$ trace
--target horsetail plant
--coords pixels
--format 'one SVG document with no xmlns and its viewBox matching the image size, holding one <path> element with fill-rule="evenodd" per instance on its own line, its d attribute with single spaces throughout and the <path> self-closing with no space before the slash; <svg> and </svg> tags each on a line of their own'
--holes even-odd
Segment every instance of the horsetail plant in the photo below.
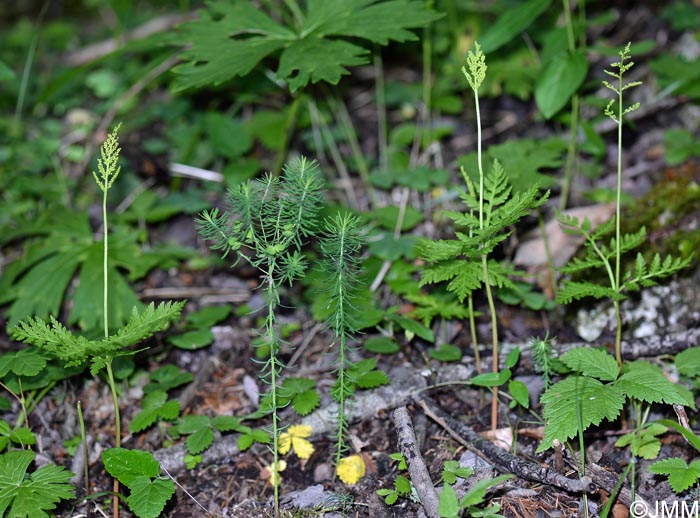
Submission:
<svg viewBox="0 0 700 518">
<path fill-rule="evenodd" d="M 481 123 L 478 91 L 486 76 L 487 67 L 484 54 L 477 42 L 475 51 L 468 52 L 467 65 L 462 70 L 474 94 L 477 124 L 477 139 L 478 181 L 477 185 L 462 167 L 461 173 L 468 190 L 460 190 L 460 197 L 467 208 L 467 212 L 449 212 L 445 213 L 456 225 L 467 230 L 455 232 L 457 239 L 436 241 L 422 240 L 419 245 L 419 255 L 430 265 L 422 272 L 420 285 L 448 281 L 447 290 L 455 293 L 462 303 L 472 292 L 483 285 L 488 303 L 491 325 L 493 373 L 498 372 L 499 362 L 498 348 L 499 344 L 497 315 L 491 287 L 516 287 L 508 276 L 515 272 L 510 266 L 489 258 L 493 250 L 513 232 L 510 227 L 546 201 L 549 191 L 541 195 L 536 185 L 523 192 L 513 193 L 505 171 L 499 162 L 495 160 L 489 174 L 485 173 L 482 160 Z M 493 386 L 491 425 L 494 430 L 497 425 L 498 409 L 497 386 Z"/>
<path fill-rule="evenodd" d="M 102 192 L 103 234 L 103 298 L 104 320 L 103 324 L 104 338 L 97 340 L 91 340 L 83 336 L 75 335 L 65 328 L 55 317 L 50 316 L 50 324 L 37 317 L 21 322 L 12 330 L 13 338 L 43 349 L 64 363 L 65 367 L 78 366 L 90 362 L 90 372 L 94 377 L 105 368 L 112 398 L 115 423 L 115 451 L 126 451 L 121 449 L 121 422 L 117 389 L 112 367 L 112 362 L 115 357 L 135 354 L 130 347 L 165 329 L 178 318 L 185 302 L 165 302 L 156 307 L 151 303 L 141 313 L 135 307 L 127 324 L 110 337 L 108 316 L 109 294 L 109 241 L 107 200 L 108 192 L 117 178 L 121 169 L 118 164 L 120 151 L 117 126 L 109 135 L 101 147 L 98 163 L 99 174 L 93 171 L 94 179 Z M 119 484 L 116 478 L 114 484 L 114 517 L 118 518 L 118 496 Z"/>
<path fill-rule="evenodd" d="M 230 190 L 228 194 L 228 210 L 222 214 L 216 209 L 202 213 L 197 220 L 198 231 L 204 238 L 213 242 L 210 249 L 220 251 L 225 258 L 230 252 L 236 255 L 234 266 L 242 258 L 259 271 L 266 296 L 267 313 L 262 331 L 262 343 L 269 348 L 268 357 L 261 370 L 261 377 L 269 386 L 269 410 L 272 420 L 271 430 L 273 459 L 270 479 L 273 483 L 275 515 L 279 515 L 279 473 L 281 466 L 279 459 L 279 443 L 280 427 L 278 411 L 282 404 L 278 383 L 285 366 L 278 356 L 282 339 L 277 328 L 276 311 L 280 303 L 280 290 L 284 283 L 292 283 L 305 274 L 307 263 L 301 252 L 302 238 L 313 235 L 316 230 L 318 213 L 323 201 L 322 192 L 323 184 L 317 164 L 300 157 L 285 167 L 281 177 L 268 174 L 261 178 L 244 183 Z"/>
<path fill-rule="evenodd" d="M 328 304 L 331 312 L 327 323 L 336 336 L 338 353 L 337 361 L 336 382 L 332 389 L 331 394 L 338 404 L 335 459 L 336 471 L 347 448 L 345 440 L 348 432 L 348 424 L 346 418 L 346 407 L 353 395 L 355 386 L 348 378 L 347 338 L 358 330 L 353 323 L 351 310 L 353 296 L 357 285 L 359 269 L 359 254 L 363 241 L 360 231 L 360 223 L 357 217 L 346 214 L 336 216 L 335 220 L 327 223 L 320 245 L 322 256 L 321 267 L 328 277 L 330 295 Z"/>
</svg>

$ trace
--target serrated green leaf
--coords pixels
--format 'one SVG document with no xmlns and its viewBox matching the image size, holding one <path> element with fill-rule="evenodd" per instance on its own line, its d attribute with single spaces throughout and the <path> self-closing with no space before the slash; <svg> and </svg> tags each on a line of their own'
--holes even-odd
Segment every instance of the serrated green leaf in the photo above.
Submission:
<svg viewBox="0 0 700 518">
<path fill-rule="evenodd" d="M 460 510 L 458 499 L 454 490 L 450 484 L 445 483 L 439 495 L 438 510 L 441 518 L 456 518 Z"/>
<path fill-rule="evenodd" d="M 626 364 L 626 371 L 614 384 L 629 397 L 650 403 L 657 403 L 676 404 L 695 408 L 694 398 L 689 390 L 684 386 L 672 383 L 663 373 L 659 367 L 642 360 L 639 360 Z"/>
<path fill-rule="evenodd" d="M 480 39 L 480 43 L 483 53 L 488 54 L 497 50 L 517 36 L 522 32 L 542 13 L 549 7 L 551 0 L 530 0 L 519 4 L 515 8 L 510 8 L 502 15 L 497 20 Z"/>
<path fill-rule="evenodd" d="M 659 461 L 649 466 L 649 470 L 653 473 L 668 475 L 669 482 L 674 492 L 680 493 L 686 490 L 695 484 L 700 478 L 700 461 L 696 460 L 689 465 L 682 458 L 671 458 Z"/>
<path fill-rule="evenodd" d="M 404 495 L 411 493 L 411 484 L 409 480 L 405 476 L 401 475 L 397 475 L 395 482 L 395 486 L 396 490 L 399 494 Z"/>
<path fill-rule="evenodd" d="M 55 509 L 58 501 L 72 498 L 74 489 L 68 482 L 73 475 L 62 467 L 51 465 L 44 466 L 27 477 L 26 473 L 27 469 L 36 456 L 35 452 L 27 451 L 13 451 L 0 456 L 0 516 L 6 516 L 5 512 L 9 506 L 8 518 L 49 518 L 47 511 Z"/>
<path fill-rule="evenodd" d="M 599 349 L 594 349 L 581 347 L 569 351 L 560 357 L 561 361 L 566 364 L 569 368 L 584 375 L 593 377 L 603 381 L 612 381 L 618 378 L 619 372 L 619 368 L 615 359 L 608 353 Z"/>
<path fill-rule="evenodd" d="M 46 360 L 36 348 L 27 348 L 14 353 L 5 353 L 0 358 L 0 378 L 6 376 L 8 372 L 12 372 L 18 376 L 34 376 L 40 373 L 46 365 Z"/>
<path fill-rule="evenodd" d="M 145 393 L 149 393 L 158 390 L 166 392 L 181 385 L 191 382 L 194 376 L 189 372 L 179 369 L 176 365 L 168 364 L 153 371 L 149 376 L 152 382 L 145 385 L 143 389 Z"/>
<path fill-rule="evenodd" d="M 383 371 L 375 370 L 364 374 L 355 379 L 355 382 L 359 388 L 366 389 L 370 389 L 385 385 L 389 383 L 389 380 L 387 376 Z"/>
<path fill-rule="evenodd" d="M 102 460 L 106 470 L 123 484 L 129 487 L 134 480 L 139 477 L 145 477 L 152 478 L 157 477 L 160 473 L 160 466 L 157 460 L 148 452 L 140 450 L 129 450 L 122 448 L 109 448 L 102 453 Z"/>
<path fill-rule="evenodd" d="M 416 0 L 392 0 L 388 1 L 366 0 L 309 0 L 306 11 L 301 13 L 300 27 L 292 29 L 279 24 L 271 17 L 245 0 L 232 2 L 211 2 L 208 13 L 202 13 L 200 19 L 182 26 L 179 40 L 189 47 L 181 54 L 185 62 L 174 70 L 181 76 L 177 84 L 178 89 L 216 85 L 236 76 L 247 75 L 262 59 L 281 50 L 277 72 L 278 79 L 287 81 L 292 93 L 312 82 L 325 81 L 336 84 L 342 75 L 348 73 L 347 67 L 366 63 L 369 51 L 343 38 L 360 38 L 383 45 L 390 40 L 403 41 L 416 38 L 408 29 L 420 27 L 440 17 Z"/>
<path fill-rule="evenodd" d="M 693 347 L 680 352 L 676 356 L 674 360 L 676 367 L 682 375 L 692 377 L 700 376 L 700 347 Z"/>
<path fill-rule="evenodd" d="M 166 479 L 158 479 L 152 480 L 148 477 L 144 476 L 140 476 L 135 478 L 129 487 L 130 494 L 127 500 L 130 509 L 140 518 L 157 518 L 162 512 L 167 501 L 171 498 L 175 491 L 174 483 L 170 478 Z"/>
<path fill-rule="evenodd" d="M 188 452 L 193 455 L 199 454 L 211 446 L 214 438 L 212 430 L 210 427 L 205 427 L 197 430 L 191 433 L 187 439 L 185 444 Z"/>
<path fill-rule="evenodd" d="M 579 51 L 574 53 L 565 53 L 555 56 L 544 68 L 538 78 L 534 92 L 537 105 L 545 119 L 549 119 L 562 109 L 566 105 L 585 79 L 588 69 L 588 63 L 584 53 Z"/>
<path fill-rule="evenodd" d="M 34 445 L 36 443 L 36 439 L 35 435 L 32 431 L 27 428 L 14 428 L 9 434 L 9 438 L 13 443 L 24 446 L 30 445 Z"/>
<path fill-rule="evenodd" d="M 624 393 L 615 384 L 604 385 L 599 381 L 591 377 L 569 375 L 569 377 L 553 385 L 541 396 L 541 401 L 544 405 L 544 415 L 546 422 L 544 439 L 536 451 L 541 452 L 551 447 L 554 439 L 564 442 L 576 435 L 578 431 L 578 413 L 580 409 L 581 423 L 583 431 L 592 425 L 598 425 L 604 418 L 611 421 L 617 418 L 623 406 L 625 399 Z"/>
</svg>

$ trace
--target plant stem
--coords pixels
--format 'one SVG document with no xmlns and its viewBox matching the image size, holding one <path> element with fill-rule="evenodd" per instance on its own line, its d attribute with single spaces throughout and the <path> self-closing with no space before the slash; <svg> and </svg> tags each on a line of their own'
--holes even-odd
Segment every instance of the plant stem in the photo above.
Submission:
<svg viewBox="0 0 700 518">
<path fill-rule="evenodd" d="M 86 439 L 86 429 L 82 409 L 81 401 L 76 402 L 77 410 L 77 414 L 80 427 L 81 441 L 81 445 L 84 462 L 84 474 L 85 496 L 90 495 L 89 474 L 89 457 Z"/>
<path fill-rule="evenodd" d="M 476 365 L 477 371 L 480 375 L 482 371 L 480 355 L 478 340 L 476 332 L 476 326 L 474 313 L 473 296 L 471 292 L 467 295 L 468 301 L 468 309 L 470 332 L 471 338 L 473 345 Z"/>
<path fill-rule="evenodd" d="M 380 50 L 375 50 L 374 57 L 375 79 L 375 89 L 377 116 L 378 134 L 378 153 L 379 167 L 381 171 L 386 171 L 388 164 L 387 137 L 387 128 L 386 105 L 384 77 L 382 56 Z"/>
<path fill-rule="evenodd" d="M 570 131 L 565 168 L 565 175 L 560 198 L 560 203 L 559 208 L 563 211 L 567 206 L 571 185 L 573 168 L 576 156 L 576 143 L 578 128 L 579 106 L 579 98 L 578 93 L 574 93 L 571 101 L 570 122 Z M 566 22 L 568 47 L 570 54 L 576 53 L 576 45 L 571 14 L 570 4 L 569 0 L 562 0 L 564 13 Z"/>
<path fill-rule="evenodd" d="M 278 296 L 277 289 L 274 278 L 276 263 L 275 259 L 269 259 L 266 283 L 267 281 L 268 314 L 266 320 L 266 328 L 267 340 L 270 351 L 269 361 L 269 379 L 271 386 L 270 390 L 272 413 L 272 449 L 273 457 L 272 470 L 274 498 L 274 513 L 277 518 L 279 515 L 279 486 L 280 482 L 279 467 L 279 428 L 277 408 L 277 352 L 276 350 L 278 343 L 277 335 L 275 329 L 275 308 L 277 304 Z"/>
<path fill-rule="evenodd" d="M 622 180 L 622 144 L 623 90 L 623 60 L 621 57 L 618 91 L 618 114 L 617 118 L 618 126 L 618 141 L 617 174 L 616 209 L 615 234 L 615 284 L 614 288 L 617 293 L 621 292 L 620 275 L 621 253 L 621 202 Z M 622 368 L 621 347 L 621 323 L 620 304 L 616 300 L 615 307 L 617 325 L 615 347 L 616 357 L 619 367 Z"/>
<path fill-rule="evenodd" d="M 301 101 L 302 94 L 299 92 L 294 97 L 288 113 L 281 145 L 278 154 L 276 163 L 273 172 L 274 176 L 279 176 L 286 158 L 288 148 L 291 135 L 295 128 L 299 108 Z"/>
</svg>

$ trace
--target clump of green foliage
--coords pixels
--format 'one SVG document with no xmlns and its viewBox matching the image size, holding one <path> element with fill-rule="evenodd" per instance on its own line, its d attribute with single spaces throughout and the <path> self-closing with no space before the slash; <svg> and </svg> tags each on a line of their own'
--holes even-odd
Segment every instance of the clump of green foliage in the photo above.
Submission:
<svg viewBox="0 0 700 518">
<path fill-rule="evenodd" d="M 268 174 L 259 179 L 242 184 L 228 192 L 229 210 L 222 214 L 216 209 L 203 213 L 197 221 L 200 233 L 207 239 L 213 242 L 211 248 L 222 252 L 224 258 L 230 253 L 236 254 L 235 264 L 242 259 L 248 262 L 260 272 L 267 301 L 267 313 L 261 334 L 264 346 L 268 348 L 268 356 L 261 370 L 262 379 L 269 384 L 269 409 L 272 419 L 271 429 L 273 462 L 272 466 L 273 480 L 279 480 L 279 441 L 280 427 L 278 411 L 282 406 L 279 396 L 279 382 L 284 365 L 278 355 L 282 341 L 277 326 L 276 311 L 280 302 L 280 290 L 285 283 L 291 284 L 305 274 L 307 263 L 301 252 L 302 239 L 313 235 L 316 229 L 319 210 L 323 202 L 323 184 L 317 164 L 300 157 L 285 168 L 281 177 Z M 274 484 L 275 513 L 278 513 L 279 495 L 278 484 Z"/>
<path fill-rule="evenodd" d="M 512 226 L 546 201 L 549 193 L 541 194 L 537 186 L 530 186 L 526 191 L 513 193 L 504 169 L 498 161 L 494 161 L 490 171 L 485 173 L 482 163 L 481 140 L 481 121 L 479 107 L 479 89 L 486 76 L 487 67 L 484 54 L 478 44 L 475 51 L 470 51 L 463 72 L 473 92 L 477 118 L 478 175 L 475 181 L 462 167 L 462 175 L 468 190 L 460 190 L 460 198 L 467 207 L 467 212 L 447 212 L 446 214 L 460 230 L 456 232 L 456 239 L 435 241 L 423 239 L 419 245 L 419 255 L 430 265 L 421 273 L 421 285 L 443 282 L 447 282 L 447 290 L 456 294 L 461 303 L 469 298 L 471 310 L 471 293 L 483 286 L 487 298 L 491 323 L 493 372 L 498 372 L 498 325 L 492 287 L 517 289 L 509 277 L 515 270 L 508 265 L 490 258 L 495 248 L 512 234 Z M 492 410 L 492 428 L 497 426 L 497 399 L 494 394 Z"/>
<path fill-rule="evenodd" d="M 100 339 L 89 339 L 71 332 L 51 315 L 49 323 L 38 317 L 21 322 L 10 331 L 14 339 L 30 344 L 46 352 L 63 363 L 65 367 L 81 366 L 89 362 L 91 375 L 95 376 L 104 369 L 107 375 L 107 380 L 112 396 L 115 421 L 115 446 L 118 450 L 121 445 L 121 422 L 117 388 L 112 367 L 113 359 L 118 356 L 127 356 L 135 353 L 130 348 L 134 345 L 165 329 L 178 318 L 185 302 L 165 302 L 156 307 L 151 303 L 140 313 L 135 307 L 128 322 L 113 335 L 109 334 L 108 308 L 109 302 L 109 281 L 108 276 L 109 238 L 107 200 L 107 194 L 120 173 L 119 158 L 118 126 L 108 137 L 101 147 L 101 154 L 98 160 L 98 173 L 93 172 L 94 178 L 103 193 L 102 207 L 103 219 L 103 268 L 102 272 L 103 290 L 103 325 L 104 337 Z M 114 513 L 118 516 L 118 484 L 115 479 L 115 490 Z"/>
</svg>

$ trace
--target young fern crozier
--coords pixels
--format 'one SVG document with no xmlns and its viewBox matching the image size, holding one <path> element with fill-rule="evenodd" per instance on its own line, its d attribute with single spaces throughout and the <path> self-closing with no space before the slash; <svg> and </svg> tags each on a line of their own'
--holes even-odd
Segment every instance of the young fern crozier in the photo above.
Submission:
<svg viewBox="0 0 700 518">
<path fill-rule="evenodd" d="M 346 214 L 336 216 L 335 220 L 327 223 L 320 244 L 322 258 L 321 267 L 328 277 L 329 303 L 331 313 L 328 319 L 328 324 L 335 334 L 338 352 L 336 378 L 331 394 L 338 404 L 335 460 L 336 470 L 347 448 L 346 441 L 348 426 L 345 415 L 347 405 L 354 394 L 355 384 L 349 380 L 347 370 L 349 362 L 347 355 L 347 338 L 358 330 L 353 324 L 351 312 L 353 295 L 357 285 L 359 269 L 359 255 L 363 242 L 360 232 L 360 224 L 357 217 Z"/>
<path fill-rule="evenodd" d="M 264 343 L 269 349 L 269 355 L 261 370 L 261 378 L 270 385 L 269 398 L 269 410 L 272 420 L 271 428 L 273 461 L 272 467 L 275 513 L 279 513 L 279 443 L 280 427 L 278 413 L 281 403 L 278 384 L 284 366 L 278 356 L 281 340 L 276 324 L 276 311 L 280 302 L 280 289 L 286 282 L 290 285 L 305 274 L 307 263 L 301 253 L 302 239 L 313 234 L 316 230 L 318 213 L 323 201 L 321 176 L 317 164 L 302 158 L 294 161 L 285 168 L 282 176 L 278 177 L 268 174 L 261 178 L 239 185 L 228 192 L 228 211 L 222 214 L 216 209 L 202 214 L 197 220 L 198 229 L 202 236 L 213 242 L 211 249 L 220 251 L 225 258 L 230 252 L 236 255 L 234 265 L 243 258 L 259 271 L 267 301 L 267 312 L 262 333 Z"/>
</svg>

